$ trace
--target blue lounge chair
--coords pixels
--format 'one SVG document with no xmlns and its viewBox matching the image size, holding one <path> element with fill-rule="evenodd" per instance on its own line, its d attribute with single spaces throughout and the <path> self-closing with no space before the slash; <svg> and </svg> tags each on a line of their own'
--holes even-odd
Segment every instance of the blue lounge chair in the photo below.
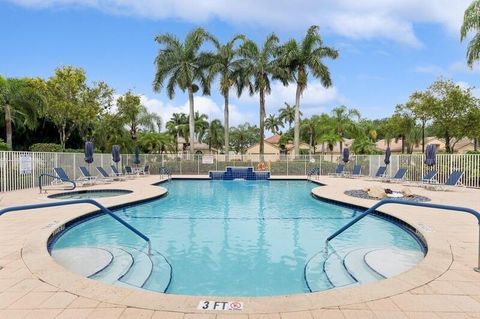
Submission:
<svg viewBox="0 0 480 319">
<path fill-rule="evenodd" d="M 430 170 L 432 171 L 428 171 L 423 177 L 421 181 L 417 182 L 411 182 L 404 185 L 407 186 L 424 186 L 424 184 L 429 184 L 436 183 L 436 179 L 435 178 L 437 174 L 437 171 L 435 170 Z"/>
<path fill-rule="evenodd" d="M 344 171 L 344 166 L 345 168 L 344 164 L 338 164 L 336 168 L 335 173 L 330 173 L 329 175 L 335 176 L 339 177 L 337 176 L 342 176 Z"/>
<path fill-rule="evenodd" d="M 84 185 L 85 183 L 85 181 L 81 179 L 79 180 L 74 180 L 69 177 L 63 168 L 59 167 L 53 168 L 53 169 L 56 175 L 60 180 L 62 182 L 74 183 Z M 53 180 L 52 183 L 52 185 L 59 184 L 58 180 Z"/>
<path fill-rule="evenodd" d="M 114 165 L 110 165 L 113 176 L 118 177 L 124 177 L 124 174 L 122 172 L 118 171 L 117 167 Z"/>
<path fill-rule="evenodd" d="M 139 168 L 137 171 L 137 174 L 140 175 L 149 175 L 150 173 L 149 169 L 149 165 L 147 163 L 143 168 Z"/>
<path fill-rule="evenodd" d="M 84 181 L 84 183 L 91 183 L 93 184 L 97 182 L 98 180 L 98 176 L 94 176 L 90 174 L 89 170 L 85 167 L 84 166 L 80 166 L 79 168 L 82 175 L 82 177 L 78 180 Z"/>
<path fill-rule="evenodd" d="M 363 175 L 361 174 L 362 166 L 360 165 L 354 165 L 351 175 L 351 177 L 360 177 Z"/>
<path fill-rule="evenodd" d="M 131 166 L 125 166 L 125 175 L 128 176 L 133 177 L 138 176 L 133 170 Z"/>
<path fill-rule="evenodd" d="M 97 166 L 96 169 L 99 174 L 101 179 L 106 182 L 112 182 L 114 179 L 107 173 L 103 167 L 99 166 Z"/>
<path fill-rule="evenodd" d="M 385 176 L 385 174 L 387 167 L 385 166 L 380 166 L 377 171 L 374 177 L 379 178 L 381 178 Z"/>
<path fill-rule="evenodd" d="M 387 179 L 387 181 L 394 182 L 399 182 L 404 180 L 407 170 L 406 168 L 400 168 L 392 178 Z"/>
<path fill-rule="evenodd" d="M 426 188 L 429 188 L 435 190 L 448 190 L 458 186 L 462 186 L 461 180 L 463 176 L 464 172 L 457 170 L 455 170 L 449 175 L 445 184 L 425 184 Z"/>
</svg>

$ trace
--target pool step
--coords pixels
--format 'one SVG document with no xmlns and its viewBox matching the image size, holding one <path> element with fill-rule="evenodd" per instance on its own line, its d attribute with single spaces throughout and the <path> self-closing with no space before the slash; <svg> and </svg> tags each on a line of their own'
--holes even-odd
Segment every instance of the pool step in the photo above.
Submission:
<svg viewBox="0 0 480 319">
<path fill-rule="evenodd" d="M 311 258 L 305 267 L 305 280 L 308 288 L 312 291 L 319 291 L 334 288 L 346 287 L 378 281 L 387 278 L 397 275 L 408 270 L 421 261 L 425 257 L 422 252 L 416 251 L 378 247 L 365 248 L 355 249 L 350 251 L 334 252 L 325 257 L 321 252 Z"/>
<path fill-rule="evenodd" d="M 424 254 L 422 252 L 416 251 L 397 249 L 378 249 L 368 252 L 365 256 L 365 263 L 372 269 L 381 275 L 388 278 L 404 272 L 408 270 L 420 262 L 424 258 Z"/>
<path fill-rule="evenodd" d="M 363 248 L 359 249 L 353 250 L 346 254 L 343 260 L 344 265 L 346 269 L 349 273 L 357 282 L 361 284 L 378 281 L 385 278 L 376 272 L 366 264 L 365 259 L 366 254 L 372 252 L 372 248 Z"/>
<path fill-rule="evenodd" d="M 104 249 L 109 251 L 113 256 L 113 259 L 109 266 L 102 270 L 89 278 L 112 284 L 128 273 L 134 262 L 132 254 L 125 250 L 121 248 L 113 247 L 101 247 Z"/>
<path fill-rule="evenodd" d="M 146 282 L 149 278 L 152 272 L 153 267 L 153 263 L 149 256 L 145 253 L 134 248 L 128 247 L 121 247 L 132 255 L 134 261 L 128 272 L 126 274 L 119 278 L 119 282 L 121 282 L 137 287 L 141 288 Z"/>
<path fill-rule="evenodd" d="M 107 250 L 94 247 L 74 247 L 70 248 L 55 249 L 51 253 L 52 258 L 58 263 L 64 267 L 74 272 L 82 275 L 88 277 L 92 276 L 99 272 L 100 272 L 110 265 L 113 259 L 113 255 Z"/>
<path fill-rule="evenodd" d="M 327 277 L 330 283 L 335 287 L 342 287 L 354 284 L 357 282 L 350 274 L 344 266 L 342 257 L 335 253 L 329 255 L 325 262 L 324 266 L 324 270 Z"/>
</svg>

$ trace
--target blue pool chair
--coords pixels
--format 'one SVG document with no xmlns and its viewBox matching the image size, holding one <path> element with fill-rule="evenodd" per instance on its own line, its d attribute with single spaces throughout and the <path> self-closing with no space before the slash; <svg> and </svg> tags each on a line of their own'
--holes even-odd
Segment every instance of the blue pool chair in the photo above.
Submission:
<svg viewBox="0 0 480 319">
<path fill-rule="evenodd" d="M 388 181 L 393 182 L 400 182 L 404 180 L 407 170 L 406 168 L 400 168 L 392 178 L 387 179 Z"/>
<path fill-rule="evenodd" d="M 91 175 L 89 171 L 86 167 L 82 166 L 80 166 L 79 169 L 82 175 L 82 176 L 79 180 L 84 182 L 85 183 L 91 183 L 93 184 L 97 182 L 98 180 L 98 176 Z"/>
<path fill-rule="evenodd" d="M 452 189 L 458 186 L 463 186 L 461 182 L 464 172 L 457 170 L 455 170 L 449 175 L 445 184 L 427 184 L 426 187 L 429 188 L 429 186 L 433 186 L 434 191 L 435 190 L 447 190 Z"/>
<path fill-rule="evenodd" d="M 62 182 L 74 183 L 84 185 L 85 181 L 81 179 L 79 180 L 74 180 L 69 177 L 63 168 L 59 167 L 55 167 L 57 168 L 53 168 L 55 174 L 60 180 Z M 59 180 L 53 180 L 52 183 L 52 185 L 57 184 L 62 184 L 57 181 Z"/>
<path fill-rule="evenodd" d="M 96 169 L 97 171 L 100 175 L 101 180 L 105 181 L 106 182 L 112 182 L 114 180 L 103 167 L 99 166 L 97 166 Z M 119 180 L 119 178 L 116 179 Z"/>
<path fill-rule="evenodd" d="M 345 164 L 338 164 L 336 168 L 335 173 L 330 173 L 329 175 L 335 176 L 339 177 L 337 176 L 342 176 L 344 171 L 345 166 L 343 165 Z"/>
<path fill-rule="evenodd" d="M 351 177 L 359 177 L 364 176 L 361 174 L 362 166 L 360 165 L 354 165 L 351 175 Z"/>
<path fill-rule="evenodd" d="M 385 166 L 380 166 L 377 171 L 375 175 L 376 178 L 381 178 L 385 176 L 386 171 L 387 167 Z"/>
</svg>

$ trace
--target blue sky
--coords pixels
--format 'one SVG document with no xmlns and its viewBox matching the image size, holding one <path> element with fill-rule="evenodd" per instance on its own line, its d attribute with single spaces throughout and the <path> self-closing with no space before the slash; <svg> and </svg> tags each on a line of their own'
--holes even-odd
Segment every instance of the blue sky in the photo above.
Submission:
<svg viewBox="0 0 480 319">
<path fill-rule="evenodd" d="M 469 86 L 479 86 L 479 71 L 467 69 L 465 62 L 465 43 L 459 42 L 459 29 L 464 11 L 470 0 L 451 1 L 443 0 L 418 1 L 372 0 L 303 0 L 292 2 L 264 0 L 260 3 L 250 0 L 233 2 L 228 0 L 209 1 L 163 0 L 0 0 L 0 74 L 7 76 L 50 76 L 55 68 L 61 65 L 72 65 L 84 68 L 91 81 L 103 80 L 115 88 L 117 95 L 130 89 L 143 96 L 143 102 L 149 109 L 158 113 L 167 121 L 172 112 L 187 111 L 187 96 L 180 91 L 172 101 L 163 93 L 154 93 L 151 85 L 154 73 L 153 61 L 159 47 L 153 40 L 156 34 L 170 32 L 181 38 L 194 27 L 202 26 L 224 41 L 237 33 L 243 33 L 255 41 L 262 41 L 269 32 L 276 32 L 283 41 L 293 37 L 300 39 L 311 24 L 320 25 L 325 44 L 339 49 L 340 59 L 325 62 L 330 66 L 334 86 L 325 90 L 318 81 L 312 81 L 302 99 L 302 111 L 308 116 L 328 111 L 341 104 L 359 109 L 363 117 L 374 118 L 390 116 L 396 104 L 404 103 L 413 91 L 424 89 L 440 75 Z M 258 123 L 258 97 L 245 95 L 238 99 L 232 94 L 231 123 L 235 125 L 247 121 Z M 279 83 L 274 83 L 272 95 L 267 98 L 267 113 L 274 113 L 286 102 L 293 104 L 295 86 L 284 87 Z M 196 97 L 196 108 L 214 118 L 222 118 L 223 101 L 214 88 L 211 97 Z"/>
</svg>

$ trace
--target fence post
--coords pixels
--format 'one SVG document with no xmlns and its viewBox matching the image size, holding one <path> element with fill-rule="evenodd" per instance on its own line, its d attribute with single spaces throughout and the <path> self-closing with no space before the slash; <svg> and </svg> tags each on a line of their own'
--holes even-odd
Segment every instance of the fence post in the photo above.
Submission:
<svg viewBox="0 0 480 319">
<path fill-rule="evenodd" d="M 73 155 L 73 177 L 75 181 L 76 178 L 76 168 L 75 170 L 76 164 L 76 158 L 75 153 L 71 154 Z"/>
<path fill-rule="evenodd" d="M 32 152 L 32 156 L 31 158 L 32 164 L 31 162 L 32 168 L 32 176 L 31 187 L 34 188 L 35 186 L 36 177 L 36 173 L 35 166 L 36 168 L 35 152 Z"/>
</svg>

